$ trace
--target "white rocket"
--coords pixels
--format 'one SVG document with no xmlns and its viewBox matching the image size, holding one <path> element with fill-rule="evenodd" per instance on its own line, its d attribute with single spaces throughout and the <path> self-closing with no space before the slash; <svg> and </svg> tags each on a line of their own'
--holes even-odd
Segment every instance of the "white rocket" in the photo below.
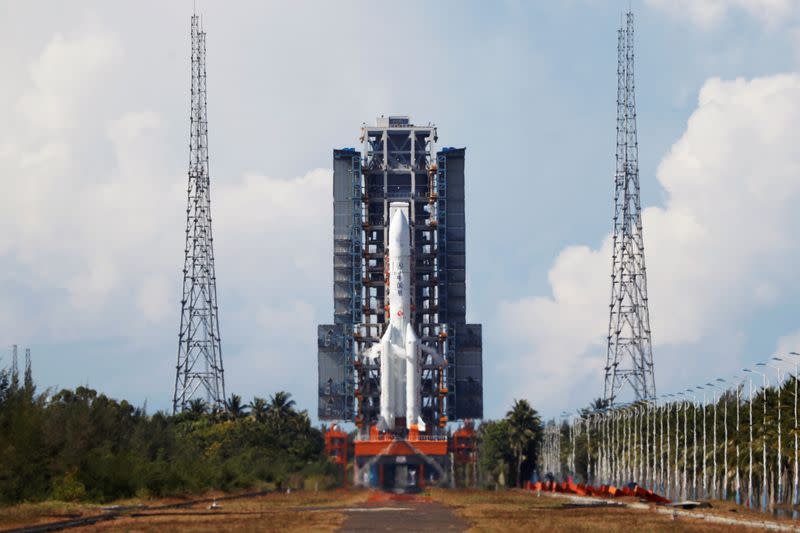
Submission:
<svg viewBox="0 0 800 533">
<path fill-rule="evenodd" d="M 389 262 L 389 285 L 388 302 L 389 320 L 380 342 L 370 347 L 367 353 L 371 357 L 380 359 L 381 376 L 380 381 L 380 416 L 377 428 L 384 430 L 395 429 L 395 417 L 405 415 L 407 427 L 417 426 L 420 431 L 425 431 L 425 425 L 420 415 L 420 390 L 422 353 L 431 354 L 437 363 L 443 363 L 445 359 L 435 350 L 422 344 L 414 330 L 411 320 L 410 295 L 412 288 L 411 269 L 410 234 L 407 202 L 391 202 L 390 207 L 390 220 L 388 240 Z"/>
</svg>

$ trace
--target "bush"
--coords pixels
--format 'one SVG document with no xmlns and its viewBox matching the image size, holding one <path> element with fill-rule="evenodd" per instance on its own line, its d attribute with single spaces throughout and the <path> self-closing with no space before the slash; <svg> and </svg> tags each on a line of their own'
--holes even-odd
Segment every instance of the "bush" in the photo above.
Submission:
<svg viewBox="0 0 800 533">
<path fill-rule="evenodd" d="M 86 488 L 78 479 L 76 470 L 70 470 L 64 474 L 61 478 L 56 479 L 53 484 L 52 497 L 57 500 L 71 502 L 81 501 L 85 499 L 87 495 Z"/>
<path fill-rule="evenodd" d="M 333 476 L 325 475 L 312 475 L 304 479 L 303 490 L 310 491 L 329 490 L 337 486 L 337 481 Z"/>
</svg>

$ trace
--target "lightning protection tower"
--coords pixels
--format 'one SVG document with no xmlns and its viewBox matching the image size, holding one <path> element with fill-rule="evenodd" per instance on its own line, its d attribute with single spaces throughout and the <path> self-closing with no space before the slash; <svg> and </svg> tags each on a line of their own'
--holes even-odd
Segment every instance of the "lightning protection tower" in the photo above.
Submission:
<svg viewBox="0 0 800 533">
<path fill-rule="evenodd" d="M 206 34 L 199 26 L 197 14 L 191 18 L 191 101 L 190 124 L 190 157 L 188 175 L 188 192 L 185 256 L 183 275 L 182 307 L 173 406 L 173 412 L 183 411 L 192 399 L 201 398 L 212 408 L 223 408 L 225 396 L 224 376 L 219 329 L 209 190 L 206 79 Z"/>
<path fill-rule="evenodd" d="M 627 12 L 624 26 L 618 30 L 618 77 L 614 231 L 613 236 L 610 313 L 605 374 L 604 399 L 612 405 L 627 382 L 632 389 L 636 400 L 655 398 L 655 388 L 642 223 L 641 214 L 634 76 L 634 32 L 632 12 Z"/>
</svg>

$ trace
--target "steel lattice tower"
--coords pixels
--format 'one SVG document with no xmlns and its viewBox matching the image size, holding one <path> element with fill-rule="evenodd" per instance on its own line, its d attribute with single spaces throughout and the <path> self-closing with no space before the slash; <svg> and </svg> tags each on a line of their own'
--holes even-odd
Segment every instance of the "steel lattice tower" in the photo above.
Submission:
<svg viewBox="0 0 800 533">
<path fill-rule="evenodd" d="M 612 283 L 604 393 L 604 399 L 612 405 L 626 382 L 632 387 L 636 400 L 655 398 L 655 388 L 644 248 L 641 213 L 634 75 L 634 33 L 632 12 L 627 12 L 625 25 L 618 30 L 618 71 L 617 122 L 614 225 L 611 279 Z"/>
<path fill-rule="evenodd" d="M 197 14 L 191 18 L 191 93 L 190 148 L 185 256 L 183 275 L 182 307 L 173 406 L 173 412 L 183 411 L 191 399 L 203 398 L 211 408 L 223 409 L 225 396 L 224 376 L 219 329 L 210 204 L 208 153 L 206 77 L 206 33 L 199 27 Z"/>
</svg>

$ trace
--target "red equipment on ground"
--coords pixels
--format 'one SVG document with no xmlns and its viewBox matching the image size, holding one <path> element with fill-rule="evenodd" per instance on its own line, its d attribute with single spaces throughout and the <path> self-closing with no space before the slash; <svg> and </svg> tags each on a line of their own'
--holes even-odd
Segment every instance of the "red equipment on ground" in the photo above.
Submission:
<svg viewBox="0 0 800 533">
<path fill-rule="evenodd" d="M 616 487 L 612 485 L 603 485 L 596 487 L 590 485 L 578 484 L 575 483 L 570 476 L 566 482 L 549 482 L 551 481 L 533 483 L 527 482 L 525 488 L 529 490 L 573 494 L 581 496 L 596 496 L 613 498 L 618 497 L 636 497 L 649 502 L 656 503 L 671 503 L 669 500 L 649 490 L 643 488 L 637 485 L 630 486 Z"/>
</svg>

